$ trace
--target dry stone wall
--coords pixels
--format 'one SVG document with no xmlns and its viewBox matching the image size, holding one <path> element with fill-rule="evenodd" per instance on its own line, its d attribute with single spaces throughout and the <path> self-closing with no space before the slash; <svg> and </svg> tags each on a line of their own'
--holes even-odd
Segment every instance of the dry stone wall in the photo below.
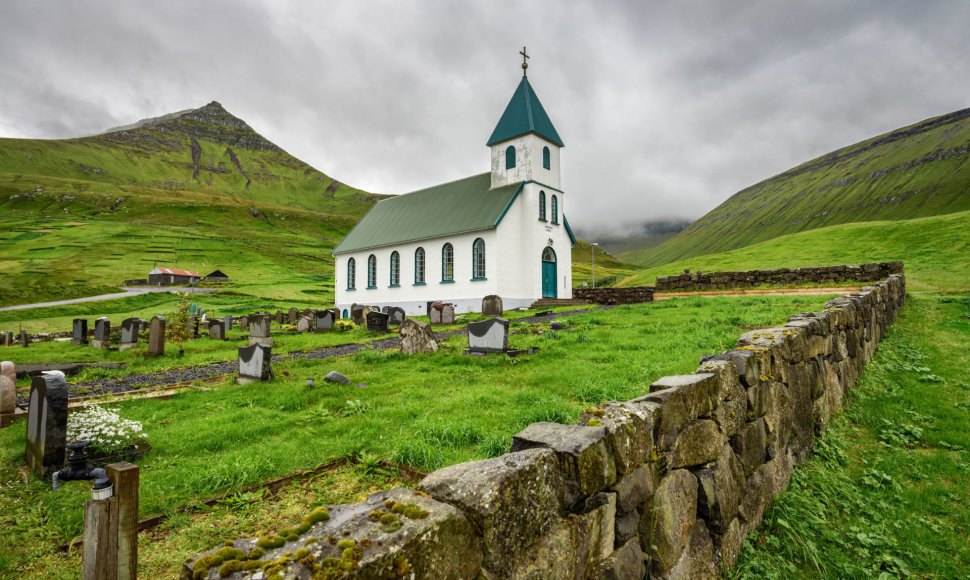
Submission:
<svg viewBox="0 0 970 580">
<path fill-rule="evenodd" d="M 844 265 L 767 270 L 714 272 L 706 273 L 700 272 L 692 274 L 688 272 L 678 275 L 656 277 L 656 292 L 676 291 L 704 291 L 752 287 L 766 285 L 795 285 L 811 283 L 840 283 L 849 281 L 872 282 L 885 279 L 890 275 L 903 273 L 903 262 L 868 263 L 860 265 Z"/>
<path fill-rule="evenodd" d="M 653 301 L 654 287 L 646 286 L 637 286 L 635 287 L 619 287 L 593 288 L 573 288 L 573 298 L 577 299 L 588 300 L 600 304 L 608 305 L 641 303 Z"/>
<path fill-rule="evenodd" d="M 363 503 L 330 507 L 328 519 L 317 510 L 299 526 L 257 539 L 239 540 L 184 564 L 183 578 L 254 577 L 395 578 L 602 578 L 712 578 L 733 566 L 746 534 L 758 527 L 772 498 L 787 488 L 794 467 L 809 458 L 818 433 L 838 410 L 906 299 L 904 275 L 896 274 L 857 293 L 829 301 L 822 312 L 794 314 L 785 325 L 742 334 L 733 350 L 703 358 L 695 374 L 663 377 L 652 383 L 647 394 L 629 401 L 608 403 L 585 410 L 577 426 L 536 422 L 515 436 L 510 452 L 500 457 L 450 466 L 428 475 L 415 491 L 400 488 L 373 494 Z"/>
</svg>

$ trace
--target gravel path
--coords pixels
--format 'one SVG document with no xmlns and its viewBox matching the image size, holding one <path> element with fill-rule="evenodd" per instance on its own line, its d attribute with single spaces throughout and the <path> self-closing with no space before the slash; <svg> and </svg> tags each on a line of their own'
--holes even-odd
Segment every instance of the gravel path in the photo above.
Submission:
<svg viewBox="0 0 970 580">
<path fill-rule="evenodd" d="M 123 377 L 104 379 L 69 385 L 69 397 L 115 394 L 149 387 L 193 381 L 232 374 L 238 371 L 238 361 L 221 362 L 145 374 L 135 374 Z M 373 348 L 381 351 L 400 347 L 400 338 L 392 337 L 359 344 L 346 344 L 309 351 L 272 355 L 272 362 L 277 363 L 301 359 L 321 359 L 351 355 L 364 348 Z M 589 307 L 575 310 L 565 311 L 543 316 L 533 316 L 517 319 L 512 322 L 535 323 L 549 321 L 557 318 L 589 312 Z M 465 328 L 451 331 L 434 333 L 437 339 L 466 333 Z M 18 404 L 26 405 L 28 396 L 18 397 Z M 614 306 L 600 306 L 599 309 L 609 310 Z"/>
<path fill-rule="evenodd" d="M 216 288 L 145 287 L 123 287 L 124 292 L 93 296 L 49 302 L 28 304 L 0 307 L 0 311 L 6 311 L 54 306 L 66 305 L 86 302 L 108 300 L 133 296 L 146 293 L 167 292 L 210 293 L 216 291 Z"/>
</svg>

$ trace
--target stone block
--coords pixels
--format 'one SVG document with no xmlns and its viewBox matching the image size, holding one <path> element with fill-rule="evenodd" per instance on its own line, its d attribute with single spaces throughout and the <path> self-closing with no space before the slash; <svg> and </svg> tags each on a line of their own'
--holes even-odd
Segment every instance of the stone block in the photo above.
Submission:
<svg viewBox="0 0 970 580">
<path fill-rule="evenodd" d="M 645 531 L 641 525 L 640 539 L 641 547 L 649 554 L 658 574 L 665 574 L 677 563 L 687 547 L 693 533 L 696 517 L 698 486 L 696 478 L 686 469 L 678 469 L 670 472 L 663 478 L 658 486 L 653 498 L 654 508 L 650 518 L 643 518 L 652 523 Z"/>
<path fill-rule="evenodd" d="M 669 579 L 674 580 L 716 580 L 718 576 L 713 564 L 714 552 L 711 536 L 703 520 L 697 520 L 694 525 L 689 543 L 680 560 L 669 572 Z M 657 563 L 653 564 L 654 571 L 658 568 Z"/>
<path fill-rule="evenodd" d="M 617 506 L 622 513 L 629 513 L 635 511 L 637 507 L 651 497 L 656 487 L 658 480 L 658 471 L 656 463 L 646 463 L 635 470 L 619 478 L 611 489 L 617 493 Z"/>
<path fill-rule="evenodd" d="M 512 452 L 538 448 L 548 448 L 554 450 L 563 468 L 568 496 L 569 504 L 607 488 L 616 481 L 615 460 L 607 445 L 605 428 L 574 425 L 565 425 L 547 422 L 532 423 L 514 436 L 511 448 Z"/>
<path fill-rule="evenodd" d="M 720 401 L 735 399 L 743 397 L 744 391 L 739 379 L 739 372 L 733 361 L 729 360 L 715 360 L 702 361 L 702 363 L 695 373 L 702 374 L 707 373 L 716 375 L 716 389 L 712 399 L 714 406 Z"/>
<path fill-rule="evenodd" d="M 737 398 L 723 401 L 717 405 L 712 413 L 713 418 L 723 434 L 729 437 L 735 435 L 744 424 L 747 418 L 748 399 L 743 395 Z"/>
<path fill-rule="evenodd" d="M 769 390 L 769 401 L 768 408 L 764 417 L 767 436 L 767 455 L 769 459 L 785 453 L 792 433 L 794 420 L 794 411 L 791 396 L 784 384 L 776 382 L 772 382 L 768 384 Z"/>
<path fill-rule="evenodd" d="M 636 539 L 631 539 L 625 542 L 602 562 L 598 569 L 598 576 L 593 577 L 601 580 L 617 580 L 642 579 L 647 571 L 644 562 L 644 555 Z"/>
<path fill-rule="evenodd" d="M 660 406 L 654 403 L 610 402 L 588 412 L 584 412 L 580 419 L 580 424 L 587 425 L 592 421 L 606 429 L 609 446 L 614 456 L 618 474 L 629 473 L 638 468 L 652 455 L 654 447 L 654 432 L 655 418 L 659 413 Z"/>
<path fill-rule="evenodd" d="M 745 491 L 746 481 L 742 467 L 730 445 L 725 444 L 716 462 L 715 462 L 693 472 L 698 481 L 698 515 L 706 521 L 709 529 L 714 533 L 719 534 L 726 532 L 730 523 L 736 516 L 742 495 Z"/>
<path fill-rule="evenodd" d="M 714 564 L 716 569 L 720 574 L 724 574 L 734 568 L 740 550 L 745 538 L 739 519 L 735 518 L 730 523 L 725 533 L 721 535 L 714 535 L 712 538 L 714 542 Z"/>
<path fill-rule="evenodd" d="M 547 532 L 552 524 L 558 520 L 565 507 L 565 488 L 559 460 L 555 452 L 549 449 L 530 449 L 495 458 L 449 466 L 429 474 L 419 485 L 419 489 L 430 494 L 438 500 L 459 507 L 473 522 L 481 532 L 485 567 L 503 577 L 516 568 L 527 549 Z"/>
<path fill-rule="evenodd" d="M 615 546 L 617 547 L 631 540 L 638 543 L 637 536 L 641 518 L 641 513 L 638 509 L 627 513 L 618 512 L 616 519 L 614 532 L 615 536 Z"/>
<path fill-rule="evenodd" d="M 760 418 L 745 425 L 738 434 L 731 438 L 730 442 L 746 478 L 765 462 L 766 453 L 767 437 L 764 419 Z"/>
<path fill-rule="evenodd" d="M 657 446 L 663 450 L 669 450 L 682 429 L 689 423 L 691 419 L 683 393 L 680 389 L 670 388 L 651 393 L 645 396 L 634 399 L 630 403 L 637 404 L 651 404 L 659 408 L 659 422 L 655 418 L 654 439 Z"/>
<path fill-rule="evenodd" d="M 713 408 L 713 401 L 717 395 L 719 386 L 715 375 L 710 373 L 699 373 L 690 375 L 679 375 L 662 377 L 650 385 L 651 394 L 658 391 L 674 388 L 681 392 L 689 415 L 691 420 L 707 415 Z"/>
<path fill-rule="evenodd" d="M 727 442 L 727 438 L 720 430 L 714 420 L 700 419 L 689 424 L 677 437 L 670 453 L 670 467 L 675 468 L 695 466 L 715 460 L 721 451 L 722 446 Z"/>
<path fill-rule="evenodd" d="M 403 322 L 398 330 L 398 334 L 401 342 L 401 352 L 405 354 L 432 353 L 437 352 L 438 348 L 435 338 L 434 332 L 429 324 L 421 322 L 408 318 Z"/>
<path fill-rule="evenodd" d="M 747 407 L 746 416 L 749 421 L 762 416 L 767 412 L 770 395 L 770 390 L 767 382 L 760 382 L 746 389 L 746 393 Z"/>
</svg>

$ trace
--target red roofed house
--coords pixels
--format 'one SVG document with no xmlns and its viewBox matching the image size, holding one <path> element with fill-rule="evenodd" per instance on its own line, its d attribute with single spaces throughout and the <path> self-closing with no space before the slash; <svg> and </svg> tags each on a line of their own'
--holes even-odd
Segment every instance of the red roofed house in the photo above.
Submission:
<svg viewBox="0 0 970 580">
<path fill-rule="evenodd" d="M 178 285 L 194 283 L 200 281 L 200 276 L 197 272 L 184 270 L 161 268 L 156 267 L 149 272 L 149 285 L 154 285 L 158 286 L 165 285 Z"/>
</svg>

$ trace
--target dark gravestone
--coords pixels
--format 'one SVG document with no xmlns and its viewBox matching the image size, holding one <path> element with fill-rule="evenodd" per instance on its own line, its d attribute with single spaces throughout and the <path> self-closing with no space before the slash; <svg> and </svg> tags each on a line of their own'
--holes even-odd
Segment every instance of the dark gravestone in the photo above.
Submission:
<svg viewBox="0 0 970 580">
<path fill-rule="evenodd" d="M 125 350 L 136 347 L 138 343 L 138 332 L 140 325 L 139 319 L 135 318 L 129 318 L 122 321 L 121 330 L 121 342 L 118 350 Z"/>
<path fill-rule="evenodd" d="M 166 328 L 166 321 L 164 317 L 159 316 L 155 316 L 151 319 L 149 333 L 149 349 L 147 355 L 155 357 L 164 355 L 165 336 Z"/>
<path fill-rule="evenodd" d="M 402 308 L 398 307 L 390 307 L 385 311 L 389 316 L 389 324 L 391 325 L 398 326 L 402 324 L 404 320 L 405 316 L 405 312 Z"/>
<path fill-rule="evenodd" d="M 4 334 L 4 340 L 5 346 L 13 346 L 14 342 L 14 336 L 12 331 L 6 331 Z"/>
<path fill-rule="evenodd" d="M 243 331 L 249 331 L 249 326 L 251 315 L 246 315 L 248 316 L 243 316 L 239 318 L 240 329 Z"/>
<path fill-rule="evenodd" d="M 223 318 L 224 324 L 224 330 L 225 332 L 229 332 L 233 327 L 233 317 L 230 315 L 228 315 Z"/>
<path fill-rule="evenodd" d="M 363 325 L 365 321 L 364 305 L 353 304 L 351 308 L 351 319 L 354 324 L 359 325 Z"/>
<path fill-rule="evenodd" d="M 109 345 L 110 337 L 110 320 L 104 316 L 95 320 L 95 333 L 94 338 L 91 344 L 94 348 L 104 348 Z"/>
<path fill-rule="evenodd" d="M 65 461 L 66 437 L 68 409 L 68 387 L 61 371 L 46 371 L 32 378 L 28 414 L 26 446 L 26 460 L 31 471 L 42 476 L 47 469 L 60 469 Z"/>
<path fill-rule="evenodd" d="M 388 323 L 389 315 L 376 311 L 370 311 L 366 317 L 366 329 L 369 331 L 384 333 L 388 332 Z"/>
<path fill-rule="evenodd" d="M 431 305 L 431 309 L 429 313 L 429 317 L 431 324 L 454 324 L 454 305 L 450 303 L 436 302 Z"/>
<path fill-rule="evenodd" d="M 483 316 L 500 317 L 503 312 L 503 303 L 501 298 L 497 295 L 488 295 L 483 298 L 481 312 Z"/>
<path fill-rule="evenodd" d="M 25 348 L 29 346 L 30 342 L 30 338 L 26 331 L 22 329 L 19 336 L 19 341 L 21 345 Z"/>
<path fill-rule="evenodd" d="M 314 332 L 321 332 L 331 330 L 334 324 L 334 314 L 332 310 L 323 310 L 321 311 L 315 311 L 314 316 L 314 324 L 313 326 Z"/>
<path fill-rule="evenodd" d="M 508 348 L 509 322 L 501 318 L 491 318 L 491 319 L 479 322 L 471 322 L 467 324 L 468 338 L 468 351 L 474 353 L 495 353 L 506 352 Z"/>
<path fill-rule="evenodd" d="M 295 324 L 299 321 L 300 315 L 298 309 L 291 307 L 288 312 L 288 324 Z"/>
<path fill-rule="evenodd" d="M 87 320 L 79 318 L 73 320 L 72 344 L 88 344 L 87 331 Z"/>
<path fill-rule="evenodd" d="M 273 318 L 277 324 L 282 324 L 284 319 L 284 315 L 282 311 L 278 310 L 275 314 Z"/>
<path fill-rule="evenodd" d="M 239 347 L 238 352 L 239 378 L 237 382 L 242 383 L 257 381 L 266 381 L 272 379 L 271 362 L 271 346 L 260 343 L 254 343 L 247 347 Z M 271 321 L 269 316 L 265 317 L 267 324 Z"/>
<path fill-rule="evenodd" d="M 209 338 L 213 340 L 225 340 L 225 335 L 224 320 L 210 320 L 209 323 Z"/>
<path fill-rule="evenodd" d="M 254 345 L 258 343 L 268 346 L 273 346 L 273 340 L 271 337 L 270 327 L 271 317 L 268 315 L 254 315 L 250 317 L 249 328 L 249 344 Z"/>
</svg>

